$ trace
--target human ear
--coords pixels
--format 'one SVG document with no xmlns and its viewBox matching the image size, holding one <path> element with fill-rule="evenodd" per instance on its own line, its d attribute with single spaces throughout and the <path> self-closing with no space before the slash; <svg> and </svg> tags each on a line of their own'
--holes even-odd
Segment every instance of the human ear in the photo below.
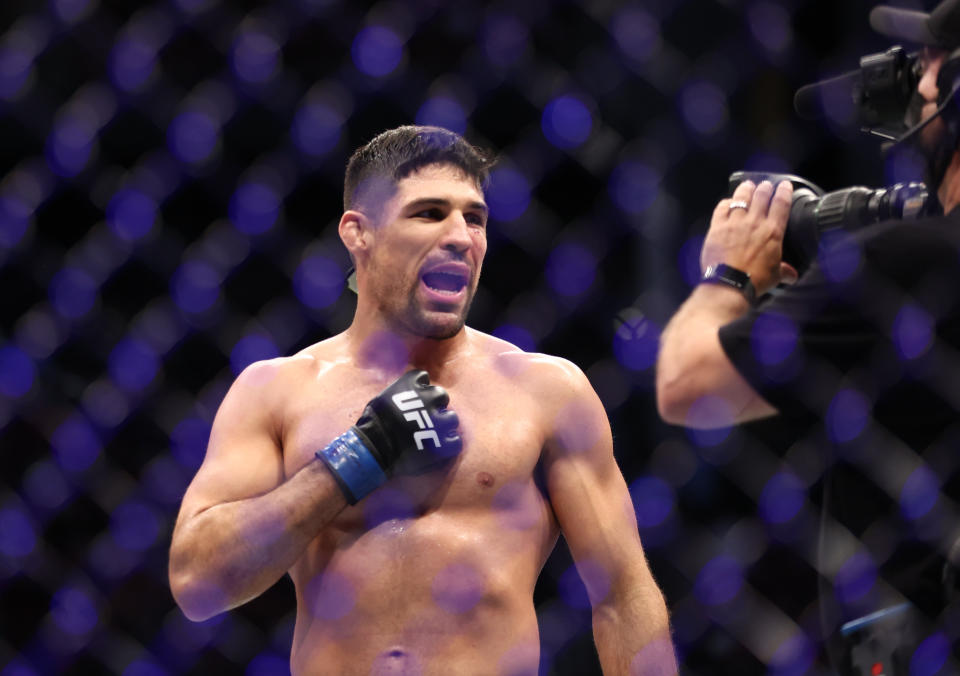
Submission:
<svg viewBox="0 0 960 676">
<path fill-rule="evenodd" d="M 338 226 L 338 233 L 347 250 L 356 258 L 357 254 L 367 249 L 370 244 L 370 221 L 363 213 L 353 210 L 347 210 L 342 216 Z"/>
</svg>

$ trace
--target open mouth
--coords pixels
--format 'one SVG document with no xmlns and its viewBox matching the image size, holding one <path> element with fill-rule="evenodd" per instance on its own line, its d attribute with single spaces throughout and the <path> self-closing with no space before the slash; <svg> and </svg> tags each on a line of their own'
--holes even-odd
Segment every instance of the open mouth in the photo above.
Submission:
<svg viewBox="0 0 960 676">
<path fill-rule="evenodd" d="M 431 290 L 443 295 L 455 296 L 461 292 L 467 285 L 467 276 L 456 272 L 435 270 L 422 274 L 423 283 Z"/>
</svg>

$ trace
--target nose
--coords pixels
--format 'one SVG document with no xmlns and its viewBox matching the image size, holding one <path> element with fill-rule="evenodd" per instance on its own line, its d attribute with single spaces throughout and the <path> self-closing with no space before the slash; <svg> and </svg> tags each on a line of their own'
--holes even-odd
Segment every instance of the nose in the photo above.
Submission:
<svg viewBox="0 0 960 676">
<path fill-rule="evenodd" d="M 446 227 L 444 231 L 441 243 L 442 248 L 458 253 L 465 253 L 472 245 L 472 239 L 469 231 L 469 227 L 463 214 L 458 211 L 452 211 L 447 220 Z"/>
<path fill-rule="evenodd" d="M 932 59 L 924 70 L 924 72 L 917 86 L 917 91 L 926 102 L 937 102 L 939 91 L 937 85 L 938 76 L 943 59 L 942 55 Z"/>
</svg>

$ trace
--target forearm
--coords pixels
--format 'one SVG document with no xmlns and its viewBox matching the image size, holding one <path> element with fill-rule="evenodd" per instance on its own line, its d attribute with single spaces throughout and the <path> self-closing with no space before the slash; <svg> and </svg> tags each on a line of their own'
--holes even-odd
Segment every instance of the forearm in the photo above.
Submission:
<svg viewBox="0 0 960 676">
<path fill-rule="evenodd" d="M 669 422 L 681 424 L 688 423 L 687 414 L 691 405 L 705 395 L 711 394 L 723 396 L 735 372 L 721 346 L 718 333 L 720 327 L 744 315 L 750 309 L 746 299 L 734 289 L 716 285 L 699 285 L 681 306 L 667 325 L 662 335 L 656 370 L 657 405 L 661 416 Z"/>
<path fill-rule="evenodd" d="M 256 497 L 215 505 L 188 518 L 176 527 L 170 554 L 170 581 L 173 595 L 187 616 L 195 620 L 201 620 L 249 601 L 268 589 L 293 565 L 321 529 L 328 524 L 347 504 L 345 496 L 324 464 L 318 460 L 314 460 L 277 488 Z"/>
<path fill-rule="evenodd" d="M 593 626 L 594 636 L 604 676 L 671 676 L 679 672 L 670 633 L 667 609 L 662 595 L 651 578 L 648 583 L 617 590 L 612 588 L 606 600 L 593 607 Z"/>
</svg>

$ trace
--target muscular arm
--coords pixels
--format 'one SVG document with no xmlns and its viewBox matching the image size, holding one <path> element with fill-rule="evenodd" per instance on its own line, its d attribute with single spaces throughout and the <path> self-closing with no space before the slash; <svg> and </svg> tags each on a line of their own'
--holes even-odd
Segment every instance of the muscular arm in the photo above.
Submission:
<svg viewBox="0 0 960 676">
<path fill-rule="evenodd" d="M 319 460 L 313 460 L 285 481 L 279 435 L 277 398 L 285 376 L 277 362 L 262 362 L 249 367 L 237 378 L 217 413 L 204 462 L 185 494 L 174 532 L 170 553 L 169 574 L 173 596 L 187 617 L 197 622 L 251 600 L 269 588 L 293 565 L 316 534 L 343 509 L 347 501 L 329 471 Z"/>
<path fill-rule="evenodd" d="M 602 405 L 583 374 L 571 365 L 565 365 L 565 381 L 553 391 L 562 393 L 551 408 L 553 432 L 544 449 L 544 469 L 550 501 L 585 585 L 593 608 L 594 636 L 604 673 L 608 675 L 668 676 L 678 672 L 671 640 L 665 601 L 650 571 L 641 546 L 635 517 L 625 482 L 613 457 L 611 433 Z"/>
</svg>

